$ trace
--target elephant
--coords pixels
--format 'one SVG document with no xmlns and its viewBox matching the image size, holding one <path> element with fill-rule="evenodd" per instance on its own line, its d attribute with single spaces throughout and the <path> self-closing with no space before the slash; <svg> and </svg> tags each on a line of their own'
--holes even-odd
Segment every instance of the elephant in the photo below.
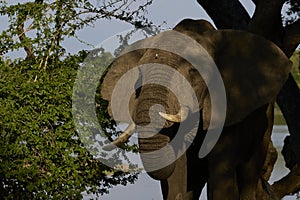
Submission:
<svg viewBox="0 0 300 200">
<path fill-rule="evenodd" d="M 256 191 L 266 156 L 273 124 L 273 105 L 277 94 L 287 79 L 292 63 L 276 45 L 259 36 L 248 32 L 235 30 L 217 30 L 206 20 L 183 19 L 169 32 L 176 33 L 173 37 L 164 32 L 152 37 L 135 43 L 129 46 L 126 51 L 113 62 L 104 77 L 101 88 L 101 97 L 109 102 L 108 109 L 111 116 L 117 121 L 126 122 L 130 124 L 123 134 L 110 145 L 104 148 L 108 150 L 127 141 L 134 131 L 138 131 L 138 142 L 141 159 L 146 170 L 150 177 L 160 181 L 163 198 L 168 200 L 181 199 L 198 199 L 206 182 L 208 190 L 208 199 L 256 199 Z M 194 41 L 193 45 L 201 45 L 213 61 L 220 75 L 222 82 L 221 86 L 217 87 L 217 94 L 223 83 L 225 94 L 225 101 L 221 98 L 213 99 L 214 91 L 208 87 L 217 80 L 209 74 L 200 73 L 193 64 L 193 59 L 200 59 L 204 55 L 199 55 L 199 51 L 177 37 L 177 33 L 186 36 Z M 184 57 L 167 50 L 179 44 L 179 52 L 188 56 Z M 207 139 L 218 127 L 221 131 L 219 136 L 215 136 L 216 141 Z M 224 119 L 218 120 L 214 127 L 213 116 L 217 119 L 224 111 Z M 209 148 L 205 155 L 200 156 L 200 150 L 205 147 Z M 141 42 L 145 42 L 147 47 L 137 48 Z M 124 87 L 115 92 L 118 85 Z M 186 93 L 192 89 L 192 96 Z M 181 81 L 180 77 L 184 79 L 185 83 Z M 218 112 L 219 107 L 222 111 Z"/>
</svg>

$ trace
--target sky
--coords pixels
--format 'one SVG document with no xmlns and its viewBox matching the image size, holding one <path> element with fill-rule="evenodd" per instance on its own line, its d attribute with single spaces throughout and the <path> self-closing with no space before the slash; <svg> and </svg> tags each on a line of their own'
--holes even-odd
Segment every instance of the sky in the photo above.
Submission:
<svg viewBox="0 0 300 200">
<path fill-rule="evenodd" d="M 165 23 L 164 28 L 169 29 L 173 27 L 180 21 L 185 18 L 200 19 L 205 19 L 211 22 L 211 20 L 204 10 L 197 4 L 196 0 L 154 0 L 153 4 L 148 7 L 148 11 L 147 16 L 154 24 L 159 25 Z M 85 49 L 89 50 L 100 44 L 107 39 L 121 32 L 129 30 L 133 28 L 133 26 L 127 23 L 117 20 L 109 20 L 103 19 L 94 24 L 94 26 L 87 27 L 82 30 L 78 32 L 78 37 L 82 40 L 89 44 L 94 46 L 88 46 L 79 42 L 76 38 L 66 39 L 63 43 L 68 52 L 75 53 L 81 50 Z M 251 0 L 241 0 L 241 2 L 246 8 L 250 15 L 252 15 L 254 11 L 254 5 Z M 0 17 L 0 32 L 7 27 L 8 21 L 6 17 Z M 8 57 L 14 58 L 19 57 L 25 56 L 25 51 L 14 53 L 9 54 Z M 19 3 L 28 2 L 28 0 L 11 0 L 6 2 L 13 3 Z"/>
<path fill-rule="evenodd" d="M 166 21 L 165 28 L 171 28 L 175 26 L 178 22 L 185 18 L 200 19 L 205 19 L 211 22 L 211 20 L 204 10 L 197 4 L 196 0 L 154 0 L 153 4 L 148 8 L 148 12 L 147 17 L 157 25 L 159 25 Z M 106 39 L 119 33 L 133 28 L 132 26 L 126 23 L 116 20 L 101 20 L 93 27 L 89 27 L 79 32 L 78 36 L 89 44 L 98 45 Z M 85 48 L 87 46 L 78 44 L 78 42 L 74 40 L 70 40 L 65 42 L 66 48 L 76 51 L 81 48 Z M 252 15 L 254 11 L 254 5 L 251 0 L 242 0 L 241 3 L 244 4 L 250 15 Z"/>
</svg>

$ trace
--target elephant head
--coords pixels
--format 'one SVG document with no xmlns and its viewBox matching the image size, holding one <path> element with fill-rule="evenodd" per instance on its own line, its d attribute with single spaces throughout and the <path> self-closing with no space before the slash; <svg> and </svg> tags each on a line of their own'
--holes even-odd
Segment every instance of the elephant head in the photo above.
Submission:
<svg viewBox="0 0 300 200">
<path fill-rule="evenodd" d="M 175 136 L 179 124 L 187 120 L 196 113 L 200 113 L 199 118 L 202 130 L 208 129 L 212 118 L 212 104 L 211 95 L 207 85 L 214 82 L 213 78 L 203 76 L 187 59 L 179 54 L 165 50 L 179 44 L 179 51 L 188 56 L 191 60 L 201 58 L 198 50 L 183 42 L 179 38 L 166 32 L 133 44 L 119 57 L 113 62 L 103 81 L 101 93 L 102 98 L 109 101 L 109 112 L 115 120 L 131 124 L 121 137 L 113 143 L 117 145 L 128 139 L 136 126 L 139 134 L 139 148 L 142 155 L 142 161 L 150 176 L 156 179 L 165 179 L 171 175 L 174 169 L 177 153 L 169 143 Z M 247 32 L 231 30 L 215 30 L 208 21 L 185 19 L 176 26 L 172 32 L 183 34 L 192 39 L 195 43 L 200 44 L 212 59 L 217 67 L 225 87 L 227 101 L 218 104 L 225 104 L 226 109 L 224 126 L 232 125 L 242 120 L 250 113 L 259 107 L 275 100 L 277 94 L 287 78 L 291 66 L 290 62 L 277 46 L 261 37 Z M 192 89 L 192 95 L 188 94 L 187 86 Z M 139 48 L 141 43 L 146 44 L 146 48 Z M 156 44 L 167 48 L 155 48 Z M 164 167 L 156 168 L 157 162 Z M 174 92 L 172 88 L 178 92 Z"/>
</svg>

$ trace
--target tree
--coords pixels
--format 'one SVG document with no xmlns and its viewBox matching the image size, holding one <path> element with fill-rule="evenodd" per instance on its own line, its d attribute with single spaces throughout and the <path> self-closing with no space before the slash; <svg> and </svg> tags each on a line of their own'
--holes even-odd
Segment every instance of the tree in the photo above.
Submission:
<svg viewBox="0 0 300 200">
<path fill-rule="evenodd" d="M 75 0 L 70 1 L 54 0 L 47 1 L 37 0 L 20 4 L 13 5 L 0 0 L 0 14 L 9 17 L 9 25 L 0 35 L 0 104 L 1 108 L 0 119 L 0 199 L 81 199 L 84 192 L 100 195 L 107 192 L 109 188 L 115 185 L 131 183 L 137 178 L 135 173 L 127 173 L 114 169 L 103 164 L 86 149 L 79 137 L 72 114 L 72 99 L 73 87 L 77 74 L 77 70 L 87 56 L 88 52 L 82 51 L 75 55 L 68 55 L 62 45 L 62 41 L 67 37 L 76 37 L 77 31 L 101 18 L 115 18 L 137 26 L 146 26 L 150 24 L 143 14 L 147 5 L 151 5 L 151 1 L 145 1 L 141 4 L 137 4 L 133 1 L 111 0 L 96 1 L 94 5 L 87 0 Z M 111 132 L 106 132 L 109 136 L 120 133 L 115 129 L 115 122 L 109 119 L 107 112 L 98 113 L 99 121 L 105 127 L 110 128 Z M 4 60 L 2 56 L 9 51 L 22 50 L 26 51 L 26 58 L 19 60 Z M 104 64 L 110 63 L 114 56 L 101 49 L 97 60 L 92 60 L 91 63 Z M 104 102 L 96 95 L 96 101 L 99 106 L 106 106 Z M 113 161 L 120 162 L 121 156 Z M 80 89 L 74 92 L 82 92 Z"/>
<path fill-rule="evenodd" d="M 3 61 L 0 65 L 0 104 L 1 108 L 0 119 L 0 199 L 60 199 L 64 198 L 79 199 L 82 197 L 82 192 L 101 194 L 108 192 L 108 188 L 120 183 L 133 182 L 136 178 L 135 174 L 131 174 L 120 172 L 102 164 L 99 160 L 93 158 L 89 151 L 84 148 L 74 126 L 72 114 L 72 89 L 76 76 L 80 61 L 86 56 L 78 55 L 69 57 L 54 66 L 49 65 L 50 70 L 33 70 L 30 68 L 37 68 L 38 64 L 22 62 L 15 64 L 8 64 Z M 113 176 L 106 176 L 109 172 Z"/>
<path fill-rule="evenodd" d="M 254 14 L 251 18 L 246 10 L 238 0 L 196 0 L 204 9 L 212 19 L 217 27 L 220 29 L 234 29 L 245 30 L 260 35 L 273 42 L 279 46 L 284 53 L 289 57 L 293 54 L 300 42 L 300 3 L 296 0 L 251 0 L 256 5 Z M 299 190 L 300 176 L 298 175 L 300 160 L 300 95 L 300 91 L 291 73 L 288 80 L 280 92 L 277 98 L 277 102 L 283 114 L 289 129 L 290 136 L 285 139 L 285 144 L 283 152 L 287 167 L 291 170 L 290 174 L 277 182 L 273 186 L 280 197 L 282 197 L 290 193 L 293 193 Z M 282 8 L 285 3 L 288 5 L 288 13 L 281 13 Z"/>
</svg>

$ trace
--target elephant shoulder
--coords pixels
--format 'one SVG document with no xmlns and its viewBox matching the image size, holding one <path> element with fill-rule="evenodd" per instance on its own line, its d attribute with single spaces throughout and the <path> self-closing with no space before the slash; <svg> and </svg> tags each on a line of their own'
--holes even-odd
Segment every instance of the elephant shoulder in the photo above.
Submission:
<svg viewBox="0 0 300 200">
<path fill-rule="evenodd" d="M 292 65 L 290 60 L 285 55 L 278 46 L 262 37 L 245 31 L 229 30 L 220 30 L 208 33 L 205 33 L 202 37 L 210 39 L 212 49 L 214 49 L 212 57 L 218 68 L 222 77 L 225 86 L 227 98 L 227 115 L 226 124 L 231 124 L 244 118 L 250 113 L 262 105 L 275 101 L 276 97 L 287 78 Z"/>
</svg>

